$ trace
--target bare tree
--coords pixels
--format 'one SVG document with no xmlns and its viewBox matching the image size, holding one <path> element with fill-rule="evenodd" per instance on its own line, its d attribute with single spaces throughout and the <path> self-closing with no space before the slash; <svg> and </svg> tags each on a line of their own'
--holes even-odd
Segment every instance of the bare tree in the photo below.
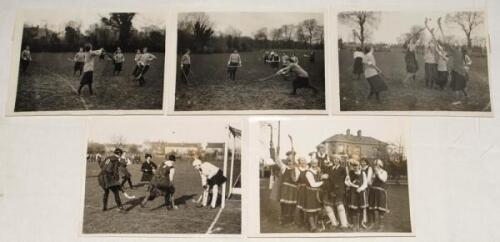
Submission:
<svg viewBox="0 0 500 242">
<path fill-rule="evenodd" d="M 421 40 L 421 38 L 425 29 L 425 27 L 418 25 L 414 25 L 410 28 L 409 32 L 401 34 L 398 38 L 398 43 L 404 46 L 406 45 L 412 40 L 416 41 Z"/>
<path fill-rule="evenodd" d="M 283 38 L 287 43 L 289 46 L 293 39 L 293 35 L 295 31 L 296 28 L 297 27 L 292 24 L 287 24 L 289 25 L 283 25 L 280 27 L 281 33 L 283 37 Z"/>
<path fill-rule="evenodd" d="M 484 16 L 482 12 L 463 11 L 465 12 L 457 12 L 449 14 L 446 15 L 446 22 L 448 23 L 455 24 L 459 26 L 466 36 L 467 40 L 467 44 L 470 49 L 472 46 L 472 38 L 471 36 L 474 29 L 480 25 L 484 23 Z"/>
<path fill-rule="evenodd" d="M 232 26 L 228 26 L 225 30 L 224 33 L 227 37 L 227 35 L 237 38 L 241 37 L 242 33 L 241 31 L 237 29 Z"/>
<path fill-rule="evenodd" d="M 262 29 L 258 29 L 254 34 L 254 39 L 260 41 L 264 41 L 268 40 L 268 32 L 267 28 L 260 28 Z"/>
<path fill-rule="evenodd" d="M 320 28 L 318 23 L 317 23 L 316 19 L 307 19 L 298 24 L 297 31 L 303 32 L 302 33 L 302 34 L 308 41 L 309 46 L 312 48 L 313 43 L 316 37 L 318 36 Z"/>
<path fill-rule="evenodd" d="M 120 135 L 115 135 L 114 137 L 113 135 L 111 142 L 111 143 L 116 146 L 114 147 L 119 147 L 123 148 L 125 146 L 126 142 L 126 140 L 124 136 Z"/>
<path fill-rule="evenodd" d="M 352 32 L 356 32 L 355 37 L 360 41 L 361 47 L 364 47 L 365 43 L 368 38 L 370 34 L 369 28 L 377 28 L 380 21 L 380 13 L 371 11 L 354 11 L 350 12 L 343 12 L 338 15 L 339 22 L 349 25 L 354 28 Z"/>
</svg>

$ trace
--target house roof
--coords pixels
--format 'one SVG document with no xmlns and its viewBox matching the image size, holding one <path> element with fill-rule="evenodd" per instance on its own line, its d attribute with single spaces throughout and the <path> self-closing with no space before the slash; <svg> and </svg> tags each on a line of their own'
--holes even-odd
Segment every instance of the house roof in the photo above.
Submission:
<svg viewBox="0 0 500 242">
<path fill-rule="evenodd" d="M 387 143 L 378 140 L 372 137 L 366 136 L 349 135 L 343 134 L 336 134 L 327 139 L 323 141 L 323 143 L 334 142 L 341 142 L 359 144 L 376 145 L 385 144 Z"/>
</svg>

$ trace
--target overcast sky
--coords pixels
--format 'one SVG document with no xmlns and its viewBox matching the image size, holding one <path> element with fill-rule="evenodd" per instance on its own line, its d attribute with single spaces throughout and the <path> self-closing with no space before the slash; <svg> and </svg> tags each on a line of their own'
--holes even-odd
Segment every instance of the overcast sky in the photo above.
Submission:
<svg viewBox="0 0 500 242">
<path fill-rule="evenodd" d="M 141 144 L 145 141 L 159 141 L 176 142 L 199 143 L 207 143 L 216 142 L 221 143 L 225 142 L 227 135 L 226 126 L 230 125 L 233 127 L 241 129 L 240 122 L 221 119 L 216 120 L 208 119 L 193 118 L 189 119 L 185 118 L 171 119 L 159 119 L 135 117 L 130 117 L 130 119 L 106 119 L 93 121 L 89 128 L 89 140 L 97 142 L 106 143 L 112 142 L 115 137 L 121 136 L 125 139 L 126 143 L 130 143 Z"/>
<path fill-rule="evenodd" d="M 214 24 L 214 28 L 216 33 L 220 31 L 224 32 L 230 26 L 241 31 L 243 36 L 247 36 L 252 37 L 257 30 L 265 27 L 269 30 L 280 27 L 286 24 L 297 24 L 304 20 L 313 18 L 316 19 L 319 25 L 324 25 L 323 14 L 321 13 L 285 13 L 273 12 L 269 13 L 261 12 L 208 12 L 206 13 Z M 178 20 L 182 20 L 186 13 L 181 13 Z"/>
<path fill-rule="evenodd" d="M 108 17 L 110 12 L 91 12 L 85 11 L 79 12 L 57 11 L 42 11 L 40 10 L 35 13 L 29 12 L 25 16 L 25 24 L 44 26 L 46 23 L 48 28 L 57 32 L 63 32 L 66 25 L 69 21 L 75 21 L 81 24 L 81 29 L 83 33 L 93 24 L 100 22 L 101 17 Z M 165 28 L 165 13 L 160 13 L 149 12 L 147 13 L 137 13 L 137 14 L 132 21 L 135 28 L 140 29 L 143 27 L 153 25 L 163 28 Z"/>
<path fill-rule="evenodd" d="M 291 150 L 291 144 L 287 134 L 290 134 L 294 140 L 294 147 L 298 156 L 302 156 L 307 157 L 309 152 L 315 151 L 316 146 L 326 139 L 336 134 L 345 134 L 347 129 L 351 129 L 351 134 L 356 135 L 358 130 L 362 130 L 362 136 L 369 136 L 388 143 L 399 143 L 400 139 L 404 136 L 405 127 L 399 119 L 378 119 L 377 123 L 368 118 L 356 118 L 358 119 L 328 120 L 303 119 L 293 120 L 287 120 L 281 121 L 280 153 L 280 157 L 284 158 L 287 151 Z M 274 124 L 274 146 L 277 146 L 277 121 L 264 121 L 259 125 L 260 131 L 260 137 L 259 141 L 260 147 L 260 156 L 264 158 L 269 158 L 269 148 L 270 128 L 264 124 L 269 123 Z"/>
<path fill-rule="evenodd" d="M 424 26 L 424 21 L 427 16 L 432 19 L 432 26 L 438 29 L 437 19 L 442 16 L 444 35 L 453 35 L 463 42 L 466 39 L 464 33 L 455 25 L 446 25 L 444 20 L 447 12 L 382 12 L 380 24 L 379 24 L 377 29 L 372 29 L 372 35 L 369 42 L 372 43 L 397 43 L 397 39 L 401 34 L 409 32 L 410 28 L 414 25 Z M 349 43 L 353 40 L 352 27 L 339 22 L 338 36 Z M 486 34 L 486 30 L 484 25 L 477 28 L 477 31 L 473 31 L 473 37 L 478 36 L 485 38 Z M 426 38 L 430 38 L 430 35 L 426 33 Z"/>
</svg>

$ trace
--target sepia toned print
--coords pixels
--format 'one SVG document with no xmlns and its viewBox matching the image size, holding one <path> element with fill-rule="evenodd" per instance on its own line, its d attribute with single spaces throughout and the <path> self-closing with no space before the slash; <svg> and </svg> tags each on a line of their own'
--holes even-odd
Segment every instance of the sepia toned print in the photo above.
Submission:
<svg viewBox="0 0 500 242">
<path fill-rule="evenodd" d="M 88 111 L 95 110 L 163 110 L 163 89 L 165 38 L 165 23 L 163 15 L 157 13 L 115 12 L 76 12 L 38 11 L 22 13 L 19 21 L 22 21 L 22 27 L 19 31 L 22 36 L 19 53 L 19 66 L 16 85 L 14 112 Z"/>
<path fill-rule="evenodd" d="M 325 66 L 323 13 L 243 12 L 190 12 L 178 14 L 177 47 L 177 79 L 175 87 L 175 111 L 235 111 L 298 110 L 325 110 Z"/>
<path fill-rule="evenodd" d="M 350 11 L 338 13 L 338 43 L 340 111 L 428 111 L 432 112 L 449 111 L 451 115 L 461 113 L 476 114 L 491 113 L 490 88 L 488 70 L 488 36 L 485 13 L 480 11 L 441 12 L 381 11 Z"/>
<path fill-rule="evenodd" d="M 129 129 L 131 122 L 107 121 L 94 123 L 91 127 L 87 148 L 83 226 L 83 233 L 88 235 L 95 234 L 117 234 L 199 236 L 206 234 L 230 235 L 241 234 L 241 164 L 242 160 L 241 151 L 241 131 L 239 122 L 203 121 L 212 128 L 207 130 L 191 120 L 171 121 L 150 121 L 151 126 L 133 130 Z"/>
<path fill-rule="evenodd" d="M 411 226 L 408 169 L 409 160 L 405 140 L 405 126 L 399 122 L 389 121 L 381 125 L 375 125 L 365 120 L 302 120 L 272 120 L 259 122 L 259 143 L 258 153 L 260 164 L 259 174 L 260 180 L 260 233 L 282 236 L 289 234 L 300 237 L 317 235 L 322 236 L 335 236 L 339 233 L 351 233 L 355 235 L 375 235 L 379 234 L 390 235 L 410 235 L 413 231 Z"/>
</svg>

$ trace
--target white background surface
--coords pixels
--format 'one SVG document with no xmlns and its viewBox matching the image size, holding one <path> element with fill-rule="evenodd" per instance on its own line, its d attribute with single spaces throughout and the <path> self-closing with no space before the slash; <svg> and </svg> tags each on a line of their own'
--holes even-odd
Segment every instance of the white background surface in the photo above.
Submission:
<svg viewBox="0 0 500 242">
<path fill-rule="evenodd" d="M 500 54 L 497 50 L 500 46 L 500 1 L 417 0 L 407 1 L 306 1 L 297 0 L 279 1 L 198 1 L 144 1 L 138 2 L 129 0 L 113 1 L 52 1 L 46 0 L 14 1 L 0 0 L 0 194 L 0 241 L 166 241 L 166 238 L 157 238 L 81 237 L 83 170 L 82 158 L 84 154 L 87 117 L 26 117 L 4 118 L 7 84 L 10 73 L 11 40 L 16 8 L 109 8 L 125 6 L 140 9 L 162 8 L 171 9 L 169 4 L 180 3 L 185 7 L 193 6 L 198 7 L 215 2 L 241 5 L 242 10 L 249 6 L 262 8 L 299 8 L 303 5 L 327 6 L 331 3 L 357 3 L 361 6 L 376 6 L 382 3 L 393 6 L 400 4 L 407 9 L 419 8 L 440 9 L 468 6 L 473 7 L 486 6 L 489 14 L 491 82 L 494 112 L 498 115 L 498 107 Z M 347 241 L 500 241 L 500 193 L 498 172 L 500 168 L 500 118 L 465 118 L 411 117 L 411 121 L 412 191 L 413 220 L 416 236 L 412 238 L 354 238 Z M 247 239 L 263 241 L 278 241 L 286 239 L 271 239 Z M 183 241 L 188 240 L 168 238 L 168 241 Z M 375 116 L 371 122 L 381 122 Z M 249 217 L 256 213 L 247 210 Z M 303 239 L 287 239 L 291 241 L 303 241 Z M 212 241 L 230 240 L 212 238 Z M 316 241 L 333 241 L 325 238 Z M 197 238 L 190 240 L 199 241 L 204 239 Z M 254 196 L 247 198 L 256 201 Z"/>
</svg>

